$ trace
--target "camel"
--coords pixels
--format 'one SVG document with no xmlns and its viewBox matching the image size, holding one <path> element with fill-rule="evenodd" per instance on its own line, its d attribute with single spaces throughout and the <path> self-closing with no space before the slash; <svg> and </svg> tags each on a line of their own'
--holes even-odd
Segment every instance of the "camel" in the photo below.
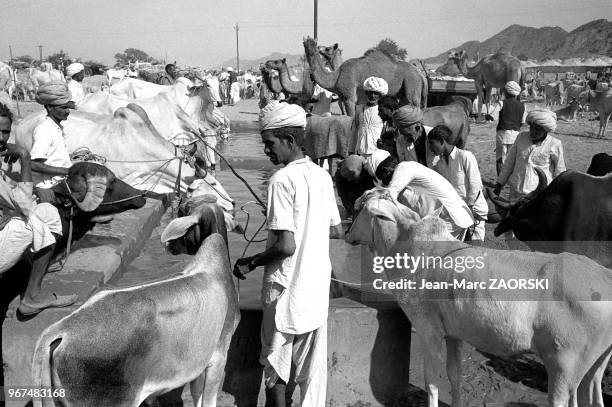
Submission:
<svg viewBox="0 0 612 407">
<path fill-rule="evenodd" d="M 283 92 L 283 89 L 280 83 L 278 76 L 274 76 L 271 70 L 263 65 L 259 68 L 262 74 L 262 82 L 260 90 L 259 99 L 260 97 L 259 107 L 261 108 L 265 107 L 270 100 L 276 99 L 276 95 Z"/>
<path fill-rule="evenodd" d="M 290 77 L 289 69 L 286 63 L 286 59 L 280 59 L 278 60 L 268 60 L 265 64 L 266 68 L 275 70 L 279 72 L 279 77 L 280 83 L 284 92 L 297 98 L 300 105 L 304 106 L 309 103 L 312 98 L 314 88 L 314 84 L 308 75 L 304 75 L 304 80 L 300 81 L 293 81 Z"/>
<path fill-rule="evenodd" d="M 343 61 L 342 58 L 342 50 L 338 46 L 338 42 L 332 46 L 318 46 L 319 53 L 325 59 L 326 63 L 332 71 L 336 70 L 341 66 Z"/>
<path fill-rule="evenodd" d="M 458 59 L 459 67 L 464 76 L 470 79 L 474 79 L 475 86 L 478 96 L 478 115 L 481 112 L 483 101 L 486 105 L 487 116 L 489 111 L 492 89 L 495 88 L 502 89 L 508 81 L 515 81 L 524 89 L 525 72 L 520 60 L 510 54 L 508 50 L 504 48 L 500 48 L 497 53 L 485 56 L 472 67 L 467 65 L 467 54 L 465 50 L 461 51 Z"/>
<path fill-rule="evenodd" d="M 411 104 L 422 108 L 426 107 L 428 88 L 426 80 L 415 66 L 407 62 L 397 61 L 388 55 L 378 50 L 369 50 L 363 57 L 350 59 L 344 62 L 337 70 L 330 72 L 326 69 L 315 40 L 309 37 L 303 41 L 306 57 L 309 64 L 314 82 L 322 87 L 336 94 L 346 103 L 347 115 L 354 116 L 359 91 L 360 99 L 365 100 L 362 84 L 369 76 L 376 76 L 385 79 L 389 86 L 388 94 L 398 96 L 403 104 Z"/>
</svg>

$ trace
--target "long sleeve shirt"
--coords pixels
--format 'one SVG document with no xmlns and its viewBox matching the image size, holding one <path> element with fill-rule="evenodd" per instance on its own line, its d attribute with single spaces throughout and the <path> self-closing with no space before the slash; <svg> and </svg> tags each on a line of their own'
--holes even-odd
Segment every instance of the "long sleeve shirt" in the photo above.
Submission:
<svg viewBox="0 0 612 407">
<path fill-rule="evenodd" d="M 531 139 L 528 132 L 523 132 L 518 135 L 516 140 L 509 151 L 503 168 L 496 181 L 502 185 L 509 184 L 511 188 L 512 196 L 516 198 L 523 196 L 536 189 L 538 183 L 538 179 L 535 167 L 542 169 L 545 174 L 549 184 L 553 179 L 566 170 L 563 153 L 562 142 L 549 134 L 543 141 L 534 144 Z"/>
<path fill-rule="evenodd" d="M 445 157 L 441 157 L 433 169 L 449 181 L 461 198 L 465 201 L 468 206 L 472 206 L 477 213 L 482 215 L 488 213 L 488 207 L 484 196 L 482 192 L 483 187 L 481 177 L 476 158 L 471 152 L 454 147 L 448 157 L 448 163 Z"/>
<path fill-rule="evenodd" d="M 366 106 L 361 113 L 358 113 L 355 118 L 357 126 L 356 144 L 355 153 L 361 155 L 367 155 L 372 154 L 377 148 L 377 141 L 380 137 L 382 132 L 383 126 L 382 120 L 378 114 L 378 105 L 373 106 Z"/>
</svg>

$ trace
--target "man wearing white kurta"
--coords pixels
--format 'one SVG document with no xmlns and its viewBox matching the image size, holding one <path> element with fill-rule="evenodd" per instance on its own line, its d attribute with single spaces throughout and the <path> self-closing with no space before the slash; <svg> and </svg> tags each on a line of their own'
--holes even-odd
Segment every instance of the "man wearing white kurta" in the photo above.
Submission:
<svg viewBox="0 0 612 407">
<path fill-rule="evenodd" d="M 84 78 L 84 66 L 79 63 L 71 63 L 66 69 L 66 74 L 67 84 L 72 96 L 71 99 L 77 106 L 85 97 L 85 92 L 83 87 L 82 82 Z"/>
<path fill-rule="evenodd" d="M 459 240 L 463 240 L 466 229 L 474 224 L 474 220 L 471 211 L 452 185 L 441 175 L 425 166 L 414 161 L 405 161 L 398 164 L 389 183 L 388 187 L 396 199 L 400 194 L 409 201 L 407 205 L 416 204 L 421 201 L 419 194 L 427 194 L 444 208 L 440 216 L 447 224 L 448 231 Z M 428 208 L 429 213 L 437 208 Z M 423 216 L 422 211 L 417 209 L 420 215 Z"/>
<path fill-rule="evenodd" d="M 353 125 L 355 133 L 349 143 L 349 152 L 353 152 L 366 158 L 378 149 L 377 144 L 382 132 L 383 127 L 383 123 L 378 113 L 378 102 L 381 97 L 387 94 L 388 90 L 388 84 L 384 79 L 376 77 L 369 77 L 364 81 L 363 86 L 367 99 L 367 104 L 360 109 L 356 109 Z"/>
<path fill-rule="evenodd" d="M 324 407 L 325 403 L 327 368 L 327 320 L 331 265 L 329 257 L 329 237 L 341 237 L 341 221 L 336 204 L 331 177 L 327 172 L 302 155 L 301 147 L 306 121 L 306 113 L 301 107 L 272 100 L 262 111 L 260 121 L 264 151 L 275 165 L 282 164 L 286 166 L 274 174 L 269 182 L 267 216 L 269 234 L 266 251 L 250 257 L 239 259 L 234 268 L 234 274 L 240 278 L 258 266 L 265 266 L 262 294 L 263 316 L 261 332 L 262 347 L 260 361 L 264 366 L 267 405 L 285 407 L 286 403 L 286 386 L 289 380 L 292 364 L 295 368 L 295 382 L 300 386 L 301 406 Z"/>
<path fill-rule="evenodd" d="M 35 100 L 46 108 L 47 114 L 37 125 L 34 129 L 32 139 L 32 145 L 30 153 L 32 164 L 33 178 L 37 188 L 49 189 L 65 178 L 72 164 L 66 144 L 63 129 L 60 123 L 68 118 L 71 109 L 75 109 L 75 103 L 71 100 L 72 95 L 65 82 L 61 81 L 53 81 L 39 87 Z"/>
<path fill-rule="evenodd" d="M 466 203 L 474 215 L 478 215 L 483 218 L 487 218 L 488 208 L 482 189 L 483 189 L 481 177 L 476 158 L 472 152 L 457 148 L 447 142 L 452 136 L 452 131 L 447 127 L 443 125 L 435 126 L 427 136 L 430 149 L 435 154 L 440 157 L 433 169 L 439 173 L 449 181 L 459 195 Z M 471 239 L 483 241 L 485 236 L 485 222 L 481 220 L 477 222 Z"/>
</svg>

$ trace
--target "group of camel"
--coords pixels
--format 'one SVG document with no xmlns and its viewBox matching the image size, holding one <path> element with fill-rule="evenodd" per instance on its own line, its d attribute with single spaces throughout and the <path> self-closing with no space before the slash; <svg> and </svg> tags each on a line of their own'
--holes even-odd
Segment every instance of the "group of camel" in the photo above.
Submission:
<svg viewBox="0 0 612 407">
<path fill-rule="evenodd" d="M 362 57 L 349 59 L 342 62 L 342 52 L 338 45 L 328 46 L 318 46 L 314 39 L 306 38 L 303 43 L 309 69 L 305 70 L 302 80 L 293 81 L 285 60 L 269 60 L 261 70 L 265 84 L 273 92 L 284 92 L 297 99 L 302 106 L 312 99 L 313 91 L 315 84 L 338 95 L 340 108 L 345 115 L 354 116 L 356 104 L 365 100 L 362 84 L 369 76 L 376 76 L 385 79 L 389 86 L 388 94 L 398 97 L 401 104 L 410 104 L 423 108 L 427 107 L 428 82 L 422 72 L 412 63 L 397 60 L 391 56 L 377 49 L 370 49 Z M 486 56 L 473 66 L 467 66 L 467 52 L 450 53 L 448 62 L 437 70 L 438 73 L 455 76 L 461 74 L 468 78 L 473 79 L 479 100 L 479 112 L 481 112 L 483 101 L 487 106 L 487 114 L 493 88 L 503 88 L 508 81 L 515 81 L 524 87 L 525 74 L 520 61 L 503 48 L 496 53 Z M 278 77 L 274 76 L 272 70 L 278 71 Z"/>
</svg>

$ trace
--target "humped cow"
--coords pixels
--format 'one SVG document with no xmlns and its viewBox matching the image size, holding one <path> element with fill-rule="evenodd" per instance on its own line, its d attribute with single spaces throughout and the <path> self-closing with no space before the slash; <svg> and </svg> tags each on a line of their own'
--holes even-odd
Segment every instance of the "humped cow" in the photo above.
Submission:
<svg viewBox="0 0 612 407">
<path fill-rule="evenodd" d="M 427 260 L 427 265 L 414 269 L 395 267 L 386 269 L 386 276 L 391 282 L 412 281 L 419 289 L 426 282 L 440 285 L 441 289 L 392 290 L 400 306 L 409 319 L 424 349 L 425 383 L 430 407 L 438 407 L 438 389 L 436 383 L 436 362 L 442 356 L 442 341 L 446 342 L 447 353 L 446 366 L 451 386 L 452 406 L 461 406 L 462 380 L 462 343 L 466 342 L 482 351 L 502 356 L 533 351 L 540 356 L 548 374 L 548 390 L 549 406 L 603 406 L 601 382 L 612 348 L 612 271 L 583 256 L 567 253 L 553 254 L 498 250 L 468 245 L 455 239 L 449 234 L 443 221 L 436 216 L 421 217 L 415 212 L 394 200 L 386 189 L 372 191 L 362 198 L 360 210 L 347 235 L 347 241 L 369 245 L 377 256 L 395 257 L 396 253 L 409 253 Z M 546 280 L 546 288 L 538 290 L 497 290 L 490 284 L 514 279 L 529 281 Z M 471 272 L 466 260 L 470 258 L 477 269 Z M 462 275 L 456 265 L 466 266 L 468 271 Z M 442 260 L 429 263 L 430 258 Z M 456 281 L 464 282 L 458 287 Z"/>
<path fill-rule="evenodd" d="M 591 163 L 589 167 L 586 172 L 587 174 L 595 176 L 603 176 L 609 174 L 612 170 L 612 156 L 608 154 L 604 153 L 598 153 L 592 157 Z"/>
<path fill-rule="evenodd" d="M 150 402 L 157 396 L 190 383 L 193 406 L 215 406 L 219 389 L 222 384 L 227 354 L 231 339 L 240 320 L 237 294 L 231 274 L 227 244 L 219 234 L 206 235 L 200 234 L 202 243 L 193 260 L 181 274 L 143 285 L 115 290 L 102 291 L 94 295 L 75 311 L 46 329 L 37 342 L 32 364 L 34 384 L 37 388 L 61 388 L 65 390 L 64 395 L 53 400 L 65 406 L 113 406 L 136 407 L 143 402 Z M 34 406 L 53 405 L 50 399 L 34 399 Z"/>
<path fill-rule="evenodd" d="M 598 137 L 604 138 L 608 122 L 612 114 L 612 90 L 598 91 L 589 90 L 580 94 L 580 100 L 582 103 L 591 107 L 593 111 L 597 111 L 600 119 L 600 125 L 598 133 Z"/>
<path fill-rule="evenodd" d="M 163 138 L 152 124 L 144 110 L 137 105 L 131 104 L 126 107 L 117 109 L 112 116 L 74 111 L 64 123 L 65 140 L 69 152 L 73 152 L 84 147 L 88 149 L 121 179 L 133 187 L 162 194 L 174 192 L 180 169 L 180 187 L 183 192 L 195 179 L 195 169 L 187 165 L 179 165 L 181 161 L 190 158 L 173 144 Z M 32 144 L 32 131 L 43 114 L 35 113 L 23 119 L 14 129 L 15 143 L 30 151 Z M 213 177 L 207 173 L 207 179 Z"/>
<path fill-rule="evenodd" d="M 564 97 L 564 87 L 562 81 L 557 81 L 546 84 L 544 92 L 545 94 L 546 106 L 551 106 L 556 104 L 563 105 Z"/>
<path fill-rule="evenodd" d="M 534 250 L 553 253 L 568 252 L 585 255 L 608 267 L 612 266 L 612 186 L 612 175 L 598 177 L 572 170 L 565 171 L 553 180 L 550 185 L 546 186 L 546 177 L 540 169 L 536 168 L 539 180 L 538 188 L 516 203 L 512 204 L 488 191 L 487 194 L 493 202 L 499 213 L 505 216 L 494 230 L 496 236 L 512 230 L 514 235 Z"/>
</svg>

